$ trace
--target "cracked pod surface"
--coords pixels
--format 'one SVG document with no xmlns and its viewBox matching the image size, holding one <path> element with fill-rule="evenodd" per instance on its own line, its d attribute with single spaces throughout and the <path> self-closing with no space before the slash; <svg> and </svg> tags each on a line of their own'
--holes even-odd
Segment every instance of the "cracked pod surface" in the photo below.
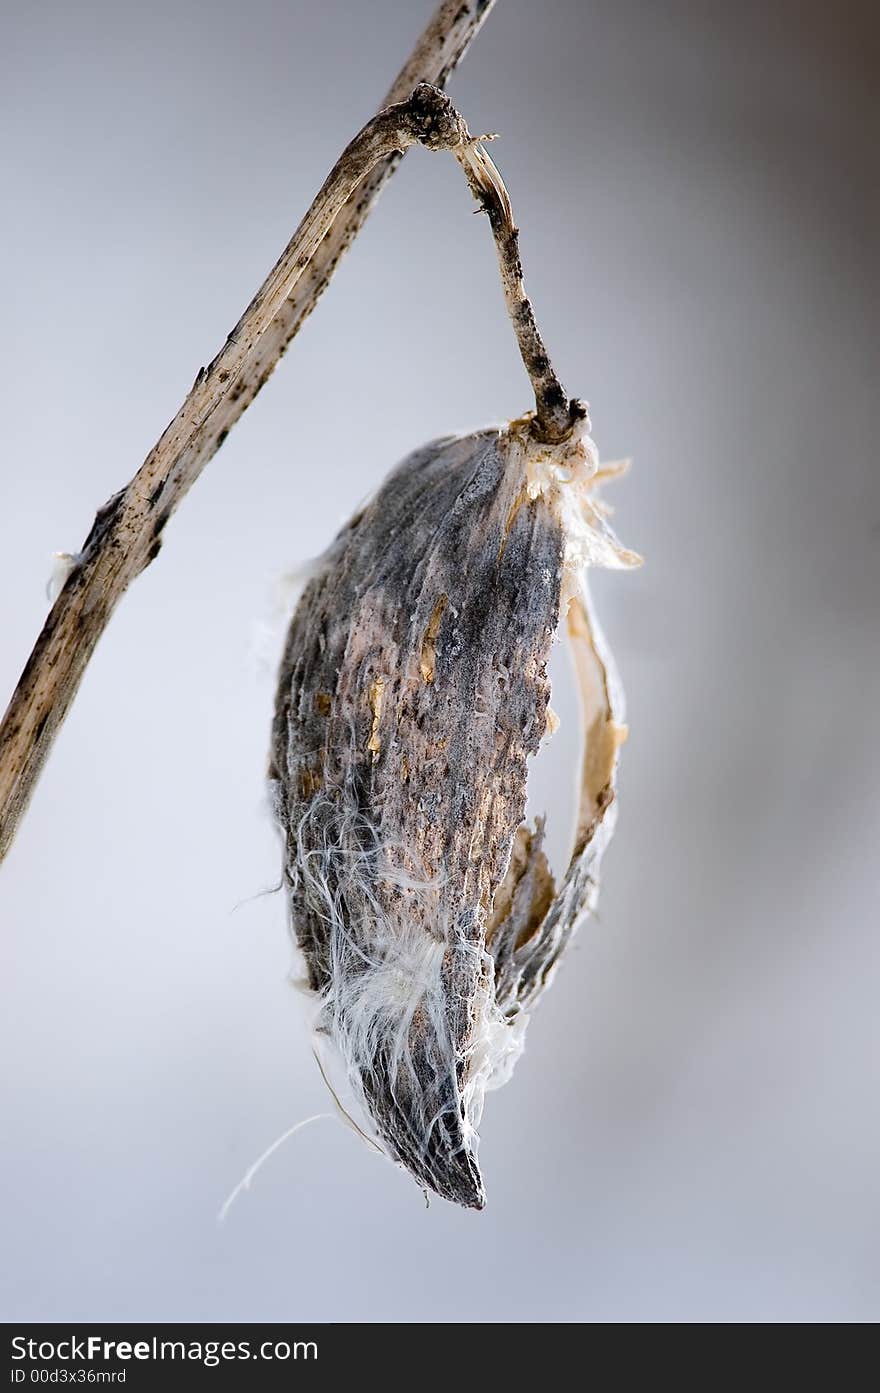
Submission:
<svg viewBox="0 0 880 1393">
<path fill-rule="evenodd" d="M 319 1006 L 317 1029 L 339 1047 L 348 1077 L 387 1152 L 425 1187 L 450 1200 L 478 1209 L 486 1202 L 476 1154 L 484 1090 L 505 1081 L 522 1047 L 525 1023 L 574 927 L 595 902 L 599 862 L 613 826 L 617 750 L 625 732 L 621 692 L 589 605 L 584 575 L 589 564 L 627 566 L 639 559 L 621 548 L 590 491 L 603 477 L 585 418 L 559 446 L 539 442 L 528 417 L 507 427 L 437 441 L 407 457 L 320 559 L 292 618 L 282 662 L 273 731 L 271 775 L 285 846 L 285 874 L 292 926 Z M 523 826 L 528 763 L 548 729 L 549 650 L 563 619 L 574 644 L 584 720 L 585 746 L 579 815 L 571 863 L 558 892 L 541 845 L 543 825 Z"/>
</svg>

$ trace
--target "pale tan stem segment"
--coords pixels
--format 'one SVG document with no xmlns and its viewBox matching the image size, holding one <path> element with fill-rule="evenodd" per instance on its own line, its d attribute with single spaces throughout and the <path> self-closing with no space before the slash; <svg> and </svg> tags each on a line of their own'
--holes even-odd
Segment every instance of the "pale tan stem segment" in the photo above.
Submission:
<svg viewBox="0 0 880 1393">
<path fill-rule="evenodd" d="M 434 103 L 414 92 L 420 83 L 442 84 L 460 59 L 491 8 L 494 0 L 443 0 L 387 96 L 386 107 L 348 147 L 272 272 L 210 365 L 200 371 L 187 398 L 131 482 L 98 512 L 93 526 L 48 617 L 0 725 L 0 860 L 8 851 L 55 736 L 70 707 L 95 647 L 128 584 L 157 556 L 165 524 L 240 416 L 257 394 L 325 288 L 339 260 L 365 220 L 376 197 L 404 151 L 416 141 L 441 147 L 455 143 Z"/>
</svg>

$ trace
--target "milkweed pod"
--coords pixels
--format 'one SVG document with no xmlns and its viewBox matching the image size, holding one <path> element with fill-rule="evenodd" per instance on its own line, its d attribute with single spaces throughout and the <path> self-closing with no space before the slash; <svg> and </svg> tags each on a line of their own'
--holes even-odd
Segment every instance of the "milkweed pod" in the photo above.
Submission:
<svg viewBox="0 0 880 1393">
<path fill-rule="evenodd" d="M 484 1091 L 505 1081 L 523 1047 L 525 1024 L 577 923 L 595 904 L 599 864 L 614 825 L 617 752 L 625 733 L 621 691 L 590 605 L 584 576 L 589 565 L 629 567 L 640 559 L 619 545 L 595 496 L 600 470 L 585 411 L 563 444 L 541 444 L 529 416 L 508 426 L 436 441 L 407 457 L 320 559 L 293 617 L 282 662 L 273 733 L 271 774 L 284 849 L 291 922 L 318 1005 L 317 1029 L 339 1048 L 351 1084 L 385 1150 L 427 1189 L 465 1206 L 481 1208 L 486 1201 L 476 1151 Z M 548 727 L 548 655 L 558 628 L 564 622 L 574 645 L 584 718 L 585 747 L 579 816 L 570 866 L 557 890 L 542 846 L 543 827 L 523 825 L 528 766 Z"/>
</svg>

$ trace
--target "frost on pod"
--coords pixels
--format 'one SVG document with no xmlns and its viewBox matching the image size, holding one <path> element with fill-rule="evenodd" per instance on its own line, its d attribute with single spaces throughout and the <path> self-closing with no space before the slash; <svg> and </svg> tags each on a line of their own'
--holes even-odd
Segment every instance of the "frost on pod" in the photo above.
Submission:
<svg viewBox="0 0 880 1393">
<path fill-rule="evenodd" d="M 406 458 L 323 556 L 298 605 L 286 640 L 273 729 L 272 777 L 285 846 L 285 873 L 293 928 L 318 1005 L 317 1030 L 338 1048 L 350 1083 L 384 1149 L 430 1191 L 478 1209 L 486 1202 L 476 1154 L 484 1091 L 506 1082 L 523 1047 L 525 1025 L 575 927 L 596 901 L 600 860 L 614 825 L 617 753 L 625 734 L 621 691 L 590 605 L 584 574 L 590 565 L 630 566 L 639 559 L 619 546 L 594 492 L 603 478 L 584 412 L 562 444 L 541 444 L 529 416 L 502 428 L 438 440 Z M 574 646 L 583 712 L 585 746 L 579 816 L 570 865 L 557 888 L 542 848 L 542 825 L 524 826 L 528 764 L 549 728 L 547 659 L 557 630 L 564 622 Z"/>
</svg>

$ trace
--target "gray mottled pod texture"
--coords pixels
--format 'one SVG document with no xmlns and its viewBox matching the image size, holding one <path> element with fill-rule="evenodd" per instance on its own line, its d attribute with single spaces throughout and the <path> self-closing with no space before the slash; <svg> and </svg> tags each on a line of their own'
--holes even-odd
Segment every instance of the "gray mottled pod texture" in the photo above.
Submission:
<svg viewBox="0 0 880 1393">
<path fill-rule="evenodd" d="M 333 1042 L 379 1144 L 427 1190 L 476 1209 L 486 1202 L 476 1155 L 484 1091 L 505 1081 L 521 1050 L 527 1018 L 580 918 L 594 906 L 600 858 L 614 825 L 617 749 L 625 733 L 621 697 L 607 651 L 591 613 L 584 577 L 589 564 L 628 566 L 639 559 L 619 546 L 594 495 L 603 475 L 584 419 L 562 445 L 543 445 L 528 417 L 507 427 L 437 441 L 407 457 L 319 560 L 291 621 L 280 674 L 272 741 L 271 779 L 284 842 L 285 877 L 292 926 L 316 1000 L 318 1037 Z M 579 820 L 569 869 L 557 889 L 542 848 L 542 825 L 524 826 L 528 762 L 549 729 L 547 656 L 563 620 L 573 643 L 585 726 Z"/>
</svg>

